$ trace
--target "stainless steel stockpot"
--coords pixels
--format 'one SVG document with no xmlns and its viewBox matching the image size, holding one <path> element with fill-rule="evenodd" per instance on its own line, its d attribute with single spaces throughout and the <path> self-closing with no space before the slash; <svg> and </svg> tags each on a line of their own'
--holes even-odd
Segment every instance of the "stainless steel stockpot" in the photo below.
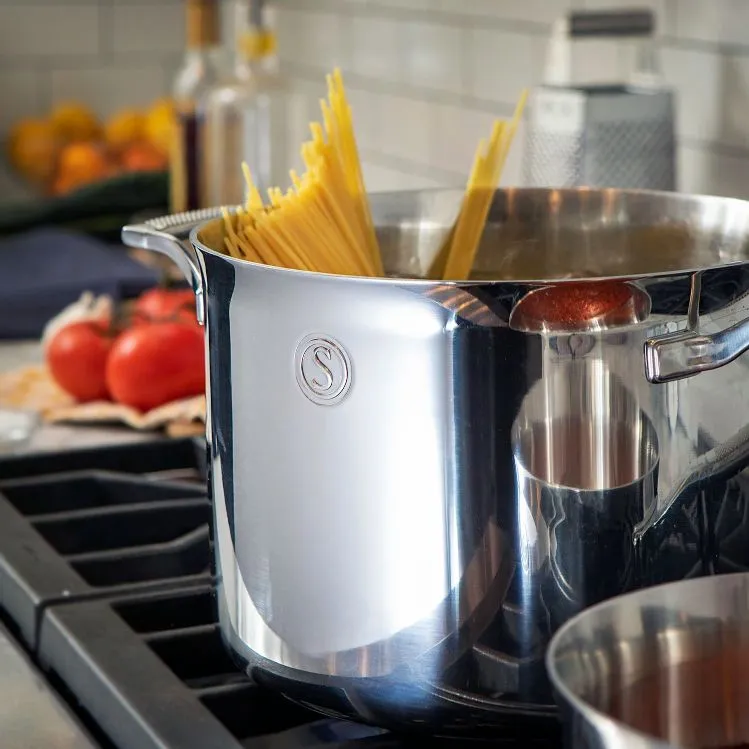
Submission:
<svg viewBox="0 0 749 749">
<path fill-rule="evenodd" d="M 552 632 L 580 609 L 638 586 L 740 568 L 749 562 L 749 525 L 740 473 L 749 455 L 749 391 L 740 355 L 749 344 L 749 203 L 731 199 L 610 190 L 497 190 L 471 282 L 421 281 L 453 224 L 462 202 L 459 190 L 373 194 L 371 203 L 389 279 L 330 276 L 252 264 L 220 253 L 224 232 L 218 209 L 164 218 L 123 229 L 124 243 L 169 254 L 191 281 L 206 331 L 211 489 L 214 504 L 215 560 L 222 634 L 230 650 L 253 677 L 322 710 L 396 727 L 423 726 L 447 732 L 554 714 L 542 657 Z M 617 292 L 628 289 L 625 301 L 612 306 L 586 304 L 607 288 L 600 279 L 618 279 Z M 548 317 L 539 301 L 561 293 L 569 306 Z"/>
</svg>

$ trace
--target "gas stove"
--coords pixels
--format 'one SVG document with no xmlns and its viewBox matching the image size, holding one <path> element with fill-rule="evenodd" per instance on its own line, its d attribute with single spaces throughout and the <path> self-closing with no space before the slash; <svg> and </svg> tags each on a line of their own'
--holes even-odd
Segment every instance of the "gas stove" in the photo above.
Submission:
<svg viewBox="0 0 749 749">
<path fill-rule="evenodd" d="M 210 504 L 205 486 L 205 444 L 187 439 L 0 459 L 0 609 L 3 622 L 21 644 L 49 684 L 59 693 L 99 745 L 107 749 L 296 749 L 311 747 L 335 749 L 385 749 L 463 746 L 467 739 L 409 738 L 313 712 L 253 683 L 237 669 L 222 645 L 218 627 L 211 565 Z M 484 643 L 465 658 L 454 677 L 455 687 L 492 700 L 507 692 L 507 682 L 530 677 L 543 664 L 538 654 L 506 656 L 498 669 L 492 643 Z M 493 744 L 554 749 L 561 745 L 553 708 L 526 711 L 518 704 L 517 722 L 510 718 L 501 736 L 491 735 Z M 503 612 L 511 632 L 512 603 Z"/>
</svg>

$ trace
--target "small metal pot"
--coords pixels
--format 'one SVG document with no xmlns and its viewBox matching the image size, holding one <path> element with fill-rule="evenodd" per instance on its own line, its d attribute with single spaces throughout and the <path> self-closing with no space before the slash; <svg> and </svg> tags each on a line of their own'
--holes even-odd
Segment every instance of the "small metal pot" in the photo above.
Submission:
<svg viewBox="0 0 749 749">
<path fill-rule="evenodd" d="M 460 190 L 374 194 L 371 205 L 389 279 L 328 276 L 253 264 L 223 255 L 224 228 L 217 209 L 167 218 L 123 229 L 124 243 L 169 254 L 194 284 L 199 319 L 206 325 L 211 490 L 214 504 L 216 569 L 222 635 L 238 661 L 256 678 L 323 710 L 396 727 L 416 726 L 446 732 L 507 723 L 507 716 L 549 714 L 551 697 L 541 658 L 555 628 L 584 607 L 637 586 L 720 570 L 708 565 L 731 546 L 730 564 L 745 563 L 749 522 L 737 517 L 725 548 L 716 534 L 726 492 L 725 478 L 743 468 L 749 455 L 749 400 L 744 363 L 732 361 L 749 345 L 749 251 L 749 202 L 649 192 L 509 189 L 496 192 L 471 282 L 420 281 L 449 233 L 462 203 Z M 596 294 L 602 282 L 590 276 L 617 278 L 632 292 L 623 302 L 538 320 L 539 302 L 559 292 Z M 710 416 L 730 398 L 730 418 L 711 423 Z"/>
<path fill-rule="evenodd" d="M 721 577 L 673 583 L 626 595 L 587 610 L 563 626 L 552 639 L 547 656 L 547 667 L 566 722 L 566 745 L 571 749 L 617 749 L 624 747 L 663 749 L 743 746 L 749 744 L 749 683 L 745 678 L 749 662 L 749 574 L 734 574 Z"/>
</svg>

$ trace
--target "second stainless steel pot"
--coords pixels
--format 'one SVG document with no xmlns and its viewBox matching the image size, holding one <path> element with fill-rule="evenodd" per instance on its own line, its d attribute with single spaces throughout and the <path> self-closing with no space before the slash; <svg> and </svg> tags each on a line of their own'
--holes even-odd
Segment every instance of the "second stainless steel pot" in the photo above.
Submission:
<svg viewBox="0 0 749 749">
<path fill-rule="evenodd" d="M 563 627 L 551 641 L 547 661 L 566 724 L 566 744 L 569 749 L 671 749 L 744 748 L 749 746 L 749 685 L 745 676 L 749 667 L 749 574 L 734 574 L 715 579 L 683 581 L 641 591 L 609 601 L 584 612 Z"/>
<path fill-rule="evenodd" d="M 747 461 L 749 402 L 745 364 L 734 360 L 748 345 L 749 204 L 734 200 L 642 192 L 516 189 L 497 192 L 476 265 L 476 280 L 460 283 L 420 281 L 458 214 L 461 192 L 439 191 L 374 195 L 371 203 L 390 279 L 333 277 L 256 265 L 222 255 L 223 229 L 217 210 L 172 217 L 124 229 L 125 243 L 170 254 L 192 281 L 206 330 L 211 477 L 221 627 L 225 642 L 250 674 L 317 708 L 377 723 L 452 732 L 504 721 L 508 714 L 549 715 L 550 691 L 540 659 L 555 628 L 586 606 L 632 588 L 747 564 L 749 528 L 737 505 L 748 500 L 726 483 Z M 584 300 L 550 318 L 538 306 L 551 293 Z M 606 307 L 606 289 L 625 298 Z M 605 287 L 591 277 L 627 279 Z M 728 418 L 710 418 L 728 403 Z"/>
</svg>

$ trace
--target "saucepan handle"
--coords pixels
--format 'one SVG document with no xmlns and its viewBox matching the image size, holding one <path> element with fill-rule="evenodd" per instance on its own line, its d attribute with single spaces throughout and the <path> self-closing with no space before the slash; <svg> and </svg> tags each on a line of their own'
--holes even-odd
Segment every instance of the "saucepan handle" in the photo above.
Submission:
<svg viewBox="0 0 749 749">
<path fill-rule="evenodd" d="M 654 384 L 669 382 L 693 376 L 702 372 L 717 369 L 735 360 L 749 348 L 749 319 L 745 319 L 714 334 L 699 333 L 693 330 L 680 331 L 649 338 L 645 343 L 644 348 L 645 370 L 647 379 Z"/>
<path fill-rule="evenodd" d="M 204 222 L 220 217 L 222 213 L 222 208 L 210 208 L 180 213 L 152 219 L 143 223 L 125 226 L 122 230 L 121 237 L 124 244 L 128 246 L 162 253 L 167 256 L 175 263 L 192 286 L 196 299 L 196 311 L 198 322 L 202 325 L 205 321 L 205 298 L 202 277 L 195 250 L 189 239 L 190 233 L 194 228 Z"/>
</svg>

